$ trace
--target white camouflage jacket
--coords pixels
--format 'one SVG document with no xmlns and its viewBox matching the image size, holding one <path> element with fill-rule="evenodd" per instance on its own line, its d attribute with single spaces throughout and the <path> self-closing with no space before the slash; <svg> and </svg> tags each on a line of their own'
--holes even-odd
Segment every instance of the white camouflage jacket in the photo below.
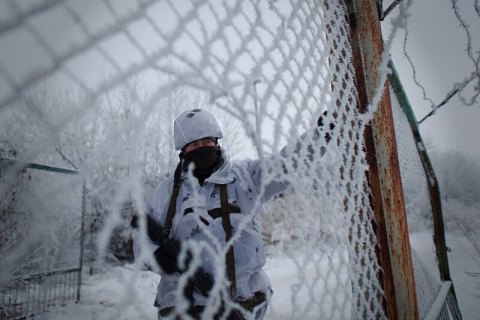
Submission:
<svg viewBox="0 0 480 320">
<path fill-rule="evenodd" d="M 257 291 L 266 293 L 270 287 L 270 282 L 266 274 L 262 269 L 265 263 L 265 254 L 258 221 L 258 213 L 264 210 L 262 204 L 286 189 L 289 184 L 280 182 L 272 182 L 264 186 L 262 191 L 262 169 L 261 160 L 247 160 L 237 163 L 232 163 L 222 147 L 223 164 L 208 178 L 202 186 L 196 181 L 189 180 L 183 171 L 179 194 L 176 205 L 176 211 L 172 225 L 171 236 L 180 241 L 190 239 L 206 241 L 214 247 L 220 245 L 225 246 L 225 235 L 221 217 L 215 218 L 208 214 L 209 210 L 220 208 L 220 196 L 217 184 L 227 184 L 228 198 L 229 205 L 237 205 L 242 212 L 230 214 L 233 238 L 236 234 L 237 227 L 244 219 L 249 219 L 234 245 L 237 293 L 239 300 L 250 298 Z M 173 176 L 159 184 L 147 202 L 147 213 L 156 221 L 163 226 L 166 220 L 168 207 L 173 187 Z M 176 302 L 175 293 L 180 274 L 162 274 L 156 297 L 155 306 L 162 308 L 174 306 Z M 139 257 L 143 249 L 150 251 L 151 255 L 158 248 L 152 241 L 146 246 L 141 246 L 138 231 L 133 233 L 135 257 Z M 215 265 L 207 250 L 202 250 L 202 262 L 204 270 L 211 274 L 215 273 Z M 206 305 L 206 298 L 199 293 L 195 291 L 194 296 L 194 305 Z M 205 227 L 216 237 L 215 241 L 205 235 Z"/>
</svg>

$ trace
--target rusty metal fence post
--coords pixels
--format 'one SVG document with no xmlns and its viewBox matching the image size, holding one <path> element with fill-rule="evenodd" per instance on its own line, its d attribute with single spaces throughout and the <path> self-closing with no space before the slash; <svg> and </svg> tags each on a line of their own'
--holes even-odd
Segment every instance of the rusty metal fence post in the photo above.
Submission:
<svg viewBox="0 0 480 320">
<path fill-rule="evenodd" d="M 376 112 L 370 125 L 365 132 L 364 137 L 368 166 L 369 166 L 368 179 L 371 192 L 371 203 L 375 216 L 374 224 L 379 245 L 378 258 L 383 273 L 379 276 L 385 295 L 384 306 L 386 315 L 390 319 L 415 319 L 419 318 L 413 269 L 404 202 L 398 159 L 393 120 L 387 82 L 383 89 L 383 93 Z M 369 105 L 374 97 L 375 91 L 380 84 L 381 72 L 380 68 L 383 45 L 377 4 L 377 0 L 345 0 L 349 17 L 351 41 L 358 97 L 358 107 L 360 112 L 366 112 Z"/>
</svg>

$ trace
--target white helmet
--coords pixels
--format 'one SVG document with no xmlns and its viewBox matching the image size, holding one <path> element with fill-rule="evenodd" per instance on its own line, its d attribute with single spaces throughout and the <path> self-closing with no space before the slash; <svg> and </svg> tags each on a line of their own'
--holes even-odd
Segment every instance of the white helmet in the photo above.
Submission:
<svg viewBox="0 0 480 320">
<path fill-rule="evenodd" d="M 174 141 L 176 150 L 180 150 L 188 144 L 196 140 L 208 137 L 214 137 L 219 139 L 223 137 L 223 134 L 219 124 L 213 114 L 206 110 L 200 109 L 192 109 L 194 110 L 185 111 L 177 117 L 174 123 Z"/>
</svg>

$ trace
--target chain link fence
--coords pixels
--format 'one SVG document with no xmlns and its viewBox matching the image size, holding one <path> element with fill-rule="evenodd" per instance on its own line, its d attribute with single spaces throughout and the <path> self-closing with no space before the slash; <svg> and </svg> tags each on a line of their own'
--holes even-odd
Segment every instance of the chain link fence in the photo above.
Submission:
<svg viewBox="0 0 480 320">
<path fill-rule="evenodd" d="M 369 124 L 376 106 L 372 105 L 365 115 L 358 112 L 357 98 L 362 94 L 356 87 L 350 36 L 352 25 L 344 1 L 201 1 L 144 0 L 116 2 L 105 0 L 85 2 L 44 0 L 29 3 L 10 1 L 1 6 L 0 44 L 9 49 L 0 54 L 0 108 L 3 118 L 0 134 L 7 141 L 13 141 L 36 156 L 61 141 L 71 155 L 77 152 L 71 145 L 85 146 L 85 154 L 77 154 L 87 166 L 103 172 L 99 177 L 86 176 L 94 187 L 92 193 L 108 204 L 109 214 L 97 245 L 101 252 L 107 247 L 114 229 L 124 222 L 120 205 L 132 197 L 139 203 L 143 196 L 141 165 L 157 167 L 161 158 L 174 151 L 153 154 L 149 150 L 171 143 L 170 127 L 158 124 L 174 111 L 171 106 L 198 108 L 203 104 L 175 102 L 173 93 L 186 88 L 197 90 L 209 98 L 208 103 L 217 113 L 229 115 L 228 125 L 239 124 L 243 131 L 239 136 L 255 147 L 249 152 L 267 160 L 287 144 L 283 165 L 264 179 L 264 186 L 281 176 L 292 187 L 287 201 L 277 205 L 297 225 L 272 231 L 271 242 L 302 250 L 291 250 L 299 280 L 288 298 L 293 306 L 291 314 L 280 305 L 270 308 L 277 319 L 316 318 L 321 314 L 328 318 L 385 318 L 384 293 L 378 277 L 383 276 L 376 254 L 386 248 L 378 245 L 372 223 L 374 216 L 370 203 L 371 195 L 365 173 L 367 166 L 363 137 L 365 127 Z M 79 297 L 82 253 L 85 195 L 82 179 L 74 171 L 2 160 L 2 180 L 0 194 L 8 201 L 2 202 L 1 265 L 1 299 L 0 318 L 17 319 Z M 301 136 L 303 132 L 312 133 L 319 116 L 325 109 L 329 111 L 325 122 L 334 125 L 331 143 L 315 142 L 316 150 L 327 150 L 324 156 L 310 155 L 310 148 L 295 149 L 297 141 L 312 142 Z M 43 86 L 82 93 L 81 101 L 53 104 L 41 90 Z M 144 94 L 129 86 L 126 95 L 121 86 L 136 77 L 151 86 Z M 125 177 L 106 181 L 105 176 L 119 166 L 129 173 Z M 113 103 L 111 97 L 123 95 L 122 104 Z M 281 224 L 288 221 L 276 212 Z M 33 58 L 25 48 L 36 50 Z M 114 192 L 102 184 L 116 187 Z"/>
<path fill-rule="evenodd" d="M 102 188 L 106 180 L 85 173 L 88 185 L 95 185 L 92 193 L 107 204 L 108 215 L 96 243 L 99 252 L 105 252 L 114 229 L 121 223 L 121 206 L 131 197 L 138 210 L 143 196 L 141 165 L 156 162 L 149 149 L 171 144 L 170 131 L 158 121 L 173 112 L 171 94 L 186 87 L 196 90 L 208 97 L 208 104 L 216 114 L 229 116 L 224 128 L 238 124 L 242 130 L 238 135 L 252 147 L 241 151 L 248 157 L 259 159 L 272 168 L 264 174 L 259 199 L 265 186 L 281 182 L 288 182 L 290 199 L 284 208 L 299 226 L 291 236 L 302 250 L 289 253 L 295 267 L 291 272 L 298 281 L 287 295 L 292 309 L 285 310 L 280 303 L 270 308 L 274 319 L 308 319 L 323 314 L 327 318 L 385 318 L 382 302 L 383 291 L 377 277 L 381 270 L 376 258 L 377 242 L 371 222 L 373 218 L 365 172 L 366 166 L 362 136 L 372 114 L 360 115 L 358 111 L 348 16 L 343 1 L 330 0 L 276 1 L 170 1 L 116 1 L 100 0 L 83 3 L 72 1 L 39 1 L 34 6 L 12 1 L 5 6 L 10 14 L 0 26 L 0 43 L 13 49 L 0 57 L 0 110 L 11 123 L 23 121 L 32 125 L 31 139 L 18 143 L 37 156 L 59 142 L 49 137 L 59 137 L 67 155 L 79 151 L 69 146 L 82 146 L 87 153 L 78 155 L 90 169 L 105 165 L 104 172 L 109 172 L 120 162 L 125 165 L 125 179 L 113 179 L 108 183 L 116 189 Z M 43 101 L 37 91 L 43 85 L 82 93 L 77 101 L 52 107 L 51 101 Z M 135 92 L 132 87 L 117 106 L 111 98 L 120 93 L 121 85 L 138 77 L 145 89 Z M 323 121 L 332 125 L 331 142 L 315 136 L 318 118 L 325 111 L 329 112 Z M 23 59 L 18 53 L 22 44 L 35 48 L 36 58 Z M 203 108 L 203 104 L 186 102 L 180 106 L 191 109 Z M 250 211 L 254 214 L 263 211 L 260 201 L 254 202 Z M 236 233 L 244 232 L 251 215 L 246 215 Z M 13 141 L 15 127 L 3 134 Z M 223 261 L 222 250 L 217 252 L 214 261 Z M 224 248 L 224 243 L 212 242 L 213 248 Z M 39 131 L 46 132 L 44 140 L 36 139 Z M 51 184 L 63 191 L 61 180 Z M 217 273 L 217 281 L 224 281 L 222 273 Z M 219 290 L 211 299 L 221 299 Z M 111 121 L 123 113 L 123 118 Z"/>
<path fill-rule="evenodd" d="M 74 171 L 42 165 L 22 163 L 12 160 L 0 159 L 0 189 L 2 196 L 1 208 L 0 265 L 1 270 L 0 283 L 0 319 L 22 319 L 47 310 L 51 307 L 63 305 L 69 301 L 78 301 L 80 296 L 84 227 L 85 190 L 81 177 Z"/>
</svg>

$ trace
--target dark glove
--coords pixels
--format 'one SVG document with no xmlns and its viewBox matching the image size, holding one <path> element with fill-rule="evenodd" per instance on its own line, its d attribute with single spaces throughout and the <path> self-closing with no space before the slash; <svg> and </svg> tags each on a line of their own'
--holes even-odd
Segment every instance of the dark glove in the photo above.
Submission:
<svg viewBox="0 0 480 320">
<path fill-rule="evenodd" d="M 177 260 L 176 255 L 172 255 L 172 251 L 169 251 L 169 245 L 176 246 L 177 244 L 175 240 L 168 240 L 153 253 L 158 264 L 162 269 L 165 273 L 170 274 L 177 272 L 183 272 L 186 270 L 181 270 L 178 264 Z M 194 288 L 197 288 L 204 296 L 208 296 L 208 294 L 212 288 L 214 284 L 213 278 L 206 272 L 202 268 L 198 268 L 195 272 L 193 276 L 189 281 L 185 289 L 185 293 L 188 298 L 193 292 Z M 187 260 L 186 265 L 189 265 L 190 256 L 187 256 Z"/>
<path fill-rule="evenodd" d="M 214 281 L 212 277 L 206 272 L 202 269 L 196 269 L 195 273 L 193 278 L 195 286 L 204 296 L 208 297 L 209 293 L 212 288 L 214 284 Z"/>
<path fill-rule="evenodd" d="M 165 273 L 170 274 L 177 272 L 179 269 L 176 256 L 172 256 L 171 251 L 167 250 L 165 246 L 161 246 L 154 252 L 154 256 L 158 264 Z"/>
</svg>

